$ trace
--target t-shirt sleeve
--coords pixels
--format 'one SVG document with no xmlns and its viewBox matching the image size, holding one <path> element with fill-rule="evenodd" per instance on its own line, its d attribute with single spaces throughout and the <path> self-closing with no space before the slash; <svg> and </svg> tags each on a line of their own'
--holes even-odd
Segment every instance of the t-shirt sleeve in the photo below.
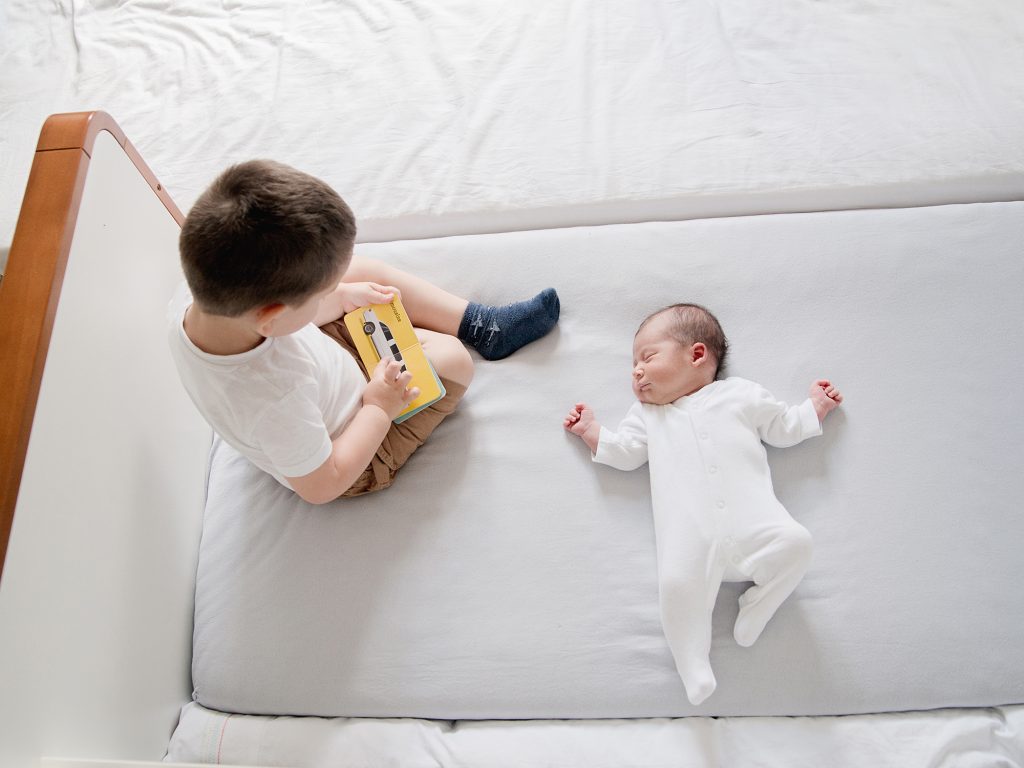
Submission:
<svg viewBox="0 0 1024 768">
<path fill-rule="evenodd" d="M 316 403 L 300 391 L 295 391 L 265 409 L 258 418 L 253 431 L 253 439 L 277 473 L 286 478 L 302 477 L 319 468 L 331 456 L 332 442 L 321 413 Z"/>
</svg>

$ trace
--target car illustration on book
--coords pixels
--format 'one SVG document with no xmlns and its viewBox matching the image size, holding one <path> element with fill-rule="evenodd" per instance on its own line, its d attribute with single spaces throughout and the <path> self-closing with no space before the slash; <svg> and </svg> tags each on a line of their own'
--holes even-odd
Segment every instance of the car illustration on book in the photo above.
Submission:
<svg viewBox="0 0 1024 768">
<path fill-rule="evenodd" d="M 426 354 L 407 313 L 397 296 L 390 303 L 361 306 L 344 315 L 344 322 L 365 372 L 370 376 L 380 360 L 394 359 L 400 366 L 402 371 L 413 375 L 407 387 L 419 391 L 416 395 L 393 421 L 398 424 L 445 397 L 446 390 Z"/>
<path fill-rule="evenodd" d="M 402 354 L 390 329 L 376 314 L 371 307 L 362 311 L 362 330 L 370 339 L 379 358 L 391 357 L 401 364 L 401 369 L 404 373 L 407 369 Z"/>
</svg>

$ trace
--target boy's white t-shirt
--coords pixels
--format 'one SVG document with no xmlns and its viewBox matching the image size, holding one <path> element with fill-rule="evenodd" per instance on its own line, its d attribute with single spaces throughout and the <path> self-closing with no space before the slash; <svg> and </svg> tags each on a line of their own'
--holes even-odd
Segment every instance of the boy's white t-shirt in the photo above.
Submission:
<svg viewBox="0 0 1024 768">
<path fill-rule="evenodd" d="M 225 441 L 288 488 L 286 477 L 301 477 L 320 467 L 331 454 L 333 439 L 340 435 L 359 409 L 366 380 L 355 359 L 334 340 L 311 324 L 288 336 L 265 339 L 258 347 L 240 354 L 223 356 L 205 353 L 188 338 L 183 326 L 185 312 L 193 300 L 184 283 L 169 305 L 169 346 L 183 385 L 204 418 Z"/>
</svg>

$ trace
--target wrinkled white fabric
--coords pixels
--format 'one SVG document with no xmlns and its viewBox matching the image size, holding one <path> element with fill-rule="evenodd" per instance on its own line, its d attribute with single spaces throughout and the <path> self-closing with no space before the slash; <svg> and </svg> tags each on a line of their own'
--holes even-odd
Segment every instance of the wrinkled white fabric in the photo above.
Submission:
<svg viewBox="0 0 1024 768">
<path fill-rule="evenodd" d="M 102 109 L 112 114 L 183 211 L 227 164 L 256 157 L 271 157 L 327 179 L 354 208 L 363 241 L 641 220 L 1005 199 L 1024 197 L 1024 6 L 999 0 L 910 0 L 901 3 L 720 0 L 675 0 L 482 3 L 459 0 L 365 0 L 308 2 L 169 0 L 114 2 L 7 0 L 0 9 L 0 247 L 9 244 L 41 124 L 54 112 Z"/>
</svg>

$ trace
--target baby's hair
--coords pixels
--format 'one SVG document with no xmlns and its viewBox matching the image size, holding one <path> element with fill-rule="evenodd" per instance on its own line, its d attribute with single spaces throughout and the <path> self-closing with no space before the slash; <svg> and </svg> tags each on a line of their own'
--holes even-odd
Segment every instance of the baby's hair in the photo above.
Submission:
<svg viewBox="0 0 1024 768">
<path fill-rule="evenodd" d="M 220 174 L 189 211 L 182 228 L 179 245 L 183 269 L 195 301 L 204 311 L 223 316 L 239 316 L 249 310 L 277 303 L 297 305 L 335 280 L 350 260 L 356 233 L 355 218 L 345 201 L 325 182 L 281 163 L 267 160 L 253 160 L 232 166 Z"/>
<path fill-rule="evenodd" d="M 671 317 L 669 328 L 670 335 L 684 347 L 699 342 L 704 344 L 716 362 L 715 375 L 716 379 L 724 368 L 728 350 L 728 341 L 717 318 L 703 306 L 689 303 L 678 303 L 663 308 L 651 314 L 640 324 L 637 333 L 649 322 L 660 315 L 668 313 Z"/>
</svg>

